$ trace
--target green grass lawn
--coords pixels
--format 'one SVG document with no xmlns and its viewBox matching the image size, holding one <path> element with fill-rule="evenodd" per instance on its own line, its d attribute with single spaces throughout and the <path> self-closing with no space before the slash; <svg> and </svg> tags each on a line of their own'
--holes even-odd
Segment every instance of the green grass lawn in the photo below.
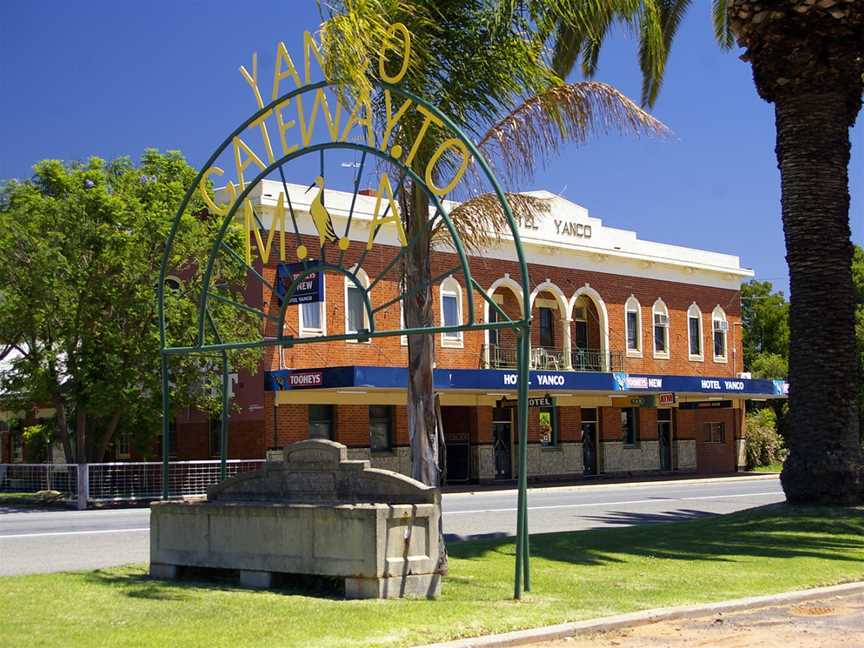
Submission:
<svg viewBox="0 0 864 648">
<path fill-rule="evenodd" d="M 0 578 L 0 645 L 17 646 L 325 646 L 406 645 L 570 621 L 655 607 L 712 601 L 864 579 L 864 509 L 817 509 L 776 505 L 720 517 L 695 518 L 672 523 L 533 536 L 532 541 L 533 591 L 520 602 L 512 601 L 513 543 L 509 540 L 450 543 L 450 572 L 439 600 L 348 601 L 288 591 L 258 593 L 222 583 L 171 583 L 149 580 L 143 566 L 74 573 Z"/>
<path fill-rule="evenodd" d="M 783 465 L 782 463 L 774 463 L 763 466 L 757 466 L 752 469 L 753 472 L 770 473 L 780 473 L 782 469 Z"/>
</svg>

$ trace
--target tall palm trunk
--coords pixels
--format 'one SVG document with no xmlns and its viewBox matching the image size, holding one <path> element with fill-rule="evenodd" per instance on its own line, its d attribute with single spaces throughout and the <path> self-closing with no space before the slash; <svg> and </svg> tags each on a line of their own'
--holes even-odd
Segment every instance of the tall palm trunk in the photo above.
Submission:
<svg viewBox="0 0 864 648">
<path fill-rule="evenodd" d="M 732 0 L 729 4 L 730 27 L 752 63 L 755 84 L 761 97 L 775 104 L 777 139 L 776 154 L 781 175 L 782 213 L 790 278 L 790 387 L 787 441 L 790 451 L 780 478 L 789 502 L 855 504 L 864 498 L 864 483 L 856 399 L 858 377 L 854 331 L 854 297 L 851 273 L 852 248 L 849 223 L 848 163 L 850 156 L 849 132 L 861 107 L 864 42 L 864 2 L 815 4 L 806 0 L 781 1 Z"/>
<path fill-rule="evenodd" d="M 434 336 L 427 334 L 408 336 L 408 357 L 407 423 L 410 437 L 412 457 L 412 477 L 425 484 L 439 487 L 438 450 L 433 386 Z M 409 245 L 405 258 L 405 287 L 416 291 L 405 300 L 405 323 L 408 328 L 424 328 L 433 326 L 433 301 L 430 281 L 431 233 L 428 227 L 428 203 L 425 195 L 419 187 L 411 182 L 409 194 L 403 202 Z"/>
<path fill-rule="evenodd" d="M 855 503 L 862 497 L 862 464 L 856 396 L 858 382 L 854 316 L 854 296 L 851 269 L 853 247 L 850 240 L 848 179 L 847 170 L 850 154 L 849 128 L 854 118 L 845 92 L 782 95 L 776 99 L 777 156 L 781 172 L 782 212 L 790 277 L 790 406 L 788 443 L 790 452 L 781 477 L 788 501 Z"/>
</svg>

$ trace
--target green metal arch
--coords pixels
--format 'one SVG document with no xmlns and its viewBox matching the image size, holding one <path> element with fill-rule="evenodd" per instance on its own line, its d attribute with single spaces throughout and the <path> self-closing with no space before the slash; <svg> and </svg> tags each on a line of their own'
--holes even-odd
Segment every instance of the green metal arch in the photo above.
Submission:
<svg viewBox="0 0 864 648">
<path fill-rule="evenodd" d="M 440 209 L 457 249 L 467 284 L 471 322 L 457 327 L 440 327 L 411 330 L 402 328 L 386 334 L 426 334 L 444 330 L 463 330 L 513 328 L 519 336 L 518 355 L 519 359 L 518 386 L 519 412 L 519 476 L 518 493 L 516 569 L 514 596 L 520 599 L 523 586 L 526 591 L 530 590 L 529 547 L 527 516 L 527 438 L 528 418 L 527 405 L 529 374 L 528 365 L 531 310 L 528 269 L 516 221 L 505 195 L 488 163 L 474 144 L 456 123 L 431 103 L 396 85 L 373 81 L 373 86 L 381 90 L 388 90 L 425 108 L 436 117 L 465 145 L 491 186 L 503 210 L 511 232 L 520 271 L 523 296 L 522 319 L 494 324 L 474 322 L 473 291 L 476 287 L 490 304 L 500 310 L 471 277 L 469 265 L 460 239 L 454 230 L 446 210 Z M 213 264 L 234 214 L 250 191 L 265 175 L 285 163 L 287 159 L 274 163 L 256 177 L 234 202 L 226 216 L 210 254 L 203 283 L 198 315 L 198 338 L 194 347 L 169 347 L 166 340 L 164 292 L 167 269 L 179 223 L 202 179 L 235 137 L 276 107 L 299 95 L 339 84 L 325 81 L 303 86 L 285 94 L 260 109 L 235 129 L 211 155 L 186 193 L 169 231 L 160 267 L 160 275 L 157 291 L 163 397 L 163 497 L 168 497 L 168 462 L 170 401 L 168 355 L 221 351 L 223 378 L 222 401 L 222 475 L 224 479 L 227 440 L 229 397 L 227 349 L 284 344 L 288 341 L 280 335 L 277 339 L 238 344 L 226 343 L 217 337 L 217 345 L 204 346 L 204 325 L 209 316 L 206 306 Z M 279 323 L 284 330 L 284 311 L 288 301 L 287 296 L 280 311 Z M 300 338 L 311 342 L 337 338 Z M 367 312 L 372 308 L 367 294 L 364 290 Z M 301 154 L 309 153 L 313 147 L 304 147 Z M 377 336 L 383 332 L 370 331 L 369 336 Z M 297 281 L 296 277 L 289 289 L 295 290 Z M 346 141 L 339 148 L 351 148 Z M 425 181 L 419 183 L 428 191 Z M 391 162 L 401 162 L 387 156 Z M 374 155 L 382 155 L 376 148 Z"/>
</svg>

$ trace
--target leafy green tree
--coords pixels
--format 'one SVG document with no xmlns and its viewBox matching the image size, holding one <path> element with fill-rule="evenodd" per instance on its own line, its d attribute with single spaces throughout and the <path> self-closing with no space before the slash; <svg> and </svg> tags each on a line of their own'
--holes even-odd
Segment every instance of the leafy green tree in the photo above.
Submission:
<svg viewBox="0 0 864 648">
<path fill-rule="evenodd" d="M 745 50 L 742 59 L 751 63 L 757 94 L 774 105 L 777 140 L 775 149 L 781 177 L 781 206 L 790 278 L 789 428 L 787 437 L 789 453 L 781 478 L 788 501 L 798 503 L 856 503 L 864 500 L 864 454 L 861 449 L 859 408 L 860 360 L 856 354 L 856 319 L 849 217 L 848 167 L 851 151 L 849 132 L 861 108 L 864 85 L 864 1 L 764 0 L 713 0 L 715 36 L 727 48 L 735 42 Z M 683 15 L 692 4 L 689 0 L 638 0 L 639 11 L 659 13 L 665 47 L 654 60 L 662 63 Z M 597 65 L 590 48 L 599 49 L 606 31 L 594 31 L 588 39 L 575 38 L 560 29 L 557 51 L 569 49 L 589 54 L 584 70 L 590 74 Z M 650 105 L 662 80 L 664 64 L 649 66 L 643 100 Z M 577 57 L 560 58 L 559 75 L 566 77 Z M 640 57 L 651 50 L 642 31 Z"/>
<path fill-rule="evenodd" d="M 789 333 L 789 304 L 781 291 L 774 292 L 771 282 L 753 280 L 741 286 L 744 368 L 758 377 L 765 378 L 786 378 L 788 371 Z"/>
<path fill-rule="evenodd" d="M 145 151 L 138 166 L 126 157 L 107 162 L 95 157 L 82 164 L 47 160 L 36 164 L 32 180 L 8 182 L 0 192 L 0 303 L 0 341 L 20 354 L 0 379 L 8 399 L 22 407 L 37 401 L 50 401 L 56 410 L 56 431 L 68 461 L 101 461 L 119 429 L 135 430 L 153 440 L 161 427 L 159 347 L 155 294 L 163 245 L 178 204 L 196 174 L 179 152 Z M 173 335 L 183 336 L 195 326 L 194 301 L 182 298 L 200 289 L 200 270 L 187 260 L 201 257 L 201 250 L 213 240 L 217 223 L 206 216 L 197 200 L 183 216 L 173 265 L 180 273 L 167 301 Z M 171 367 L 175 404 L 197 406 L 210 411 L 220 408 L 219 397 L 201 359 L 176 359 Z M 218 308 L 213 313 L 223 329 L 241 334 L 259 326 L 251 319 Z M 242 272 L 219 267 L 220 279 L 233 292 L 243 291 Z M 232 356 L 234 367 L 256 368 L 258 354 L 245 352 Z M 241 232 L 231 230 L 237 244 Z"/>
<path fill-rule="evenodd" d="M 546 54 L 548 41 L 560 21 L 582 30 L 583 10 L 571 0 L 434 0 L 344 0 L 331 4 L 331 12 L 321 31 L 331 75 L 356 87 L 369 86 L 378 70 L 378 57 L 391 23 L 402 22 L 412 35 L 412 55 L 405 78 L 399 84 L 421 97 L 434 97 L 436 105 L 470 134 L 505 179 L 528 175 L 564 141 L 580 141 L 614 127 L 625 133 L 662 132 L 663 126 L 610 86 L 593 82 L 565 84 L 551 67 Z M 429 485 L 440 484 L 436 419 L 433 394 L 434 343 L 431 335 L 415 335 L 408 338 L 408 427 L 411 440 L 413 477 Z M 422 188 L 406 180 L 406 190 L 400 193 L 400 211 L 410 241 L 403 269 L 406 288 L 415 293 L 403 304 L 407 328 L 420 328 L 434 325 L 430 261 L 435 232 L 427 232 L 429 202 Z M 467 202 L 450 214 L 463 242 L 471 250 L 483 249 L 507 224 L 496 201 L 486 194 L 459 196 Z M 436 148 L 449 134 L 430 128 L 411 165 L 421 178 Z M 408 151 L 423 126 L 420 116 L 404 118 L 394 141 Z M 542 210 L 542 206 L 524 196 L 508 195 L 515 211 Z M 609 0 L 609 5 L 632 5 L 631 0 Z M 375 104 L 380 112 L 386 108 L 383 99 L 376 97 Z M 394 73 L 402 61 L 387 61 Z"/>
</svg>

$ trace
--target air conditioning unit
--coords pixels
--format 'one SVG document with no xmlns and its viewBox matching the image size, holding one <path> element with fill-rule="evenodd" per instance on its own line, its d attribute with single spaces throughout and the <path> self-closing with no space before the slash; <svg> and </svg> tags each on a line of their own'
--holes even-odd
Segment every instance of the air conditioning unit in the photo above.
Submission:
<svg viewBox="0 0 864 648">
<path fill-rule="evenodd" d="M 656 326 L 667 326 L 669 322 L 668 315 L 660 313 L 656 313 L 654 316 L 654 321 Z"/>
<path fill-rule="evenodd" d="M 752 378 L 751 372 L 739 372 L 736 376 L 740 379 L 746 379 L 748 380 Z"/>
<path fill-rule="evenodd" d="M 714 330 L 717 331 L 724 332 L 724 333 L 728 331 L 728 322 L 724 320 L 714 320 Z"/>
</svg>

